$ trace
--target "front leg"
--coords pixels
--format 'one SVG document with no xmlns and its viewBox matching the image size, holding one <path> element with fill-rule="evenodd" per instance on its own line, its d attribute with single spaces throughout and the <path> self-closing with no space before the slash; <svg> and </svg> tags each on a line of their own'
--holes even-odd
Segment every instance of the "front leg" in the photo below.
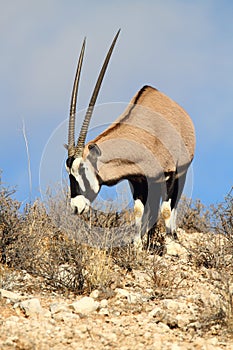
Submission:
<svg viewBox="0 0 233 350">
<path fill-rule="evenodd" d="M 171 199 L 167 200 L 169 201 L 163 201 L 161 207 L 161 214 L 165 222 L 166 229 L 166 233 L 167 235 L 171 235 Z"/>
<path fill-rule="evenodd" d="M 142 232 L 144 229 L 143 220 L 145 207 L 147 199 L 148 191 L 148 186 L 147 179 L 142 176 L 137 178 L 132 179 L 132 177 L 129 181 L 129 184 L 133 195 L 134 201 L 134 215 L 136 227 L 136 234 L 134 238 L 134 247 L 138 249 L 138 250 L 142 250 L 143 245 L 142 242 L 142 237 L 144 232 Z"/>
<path fill-rule="evenodd" d="M 176 231 L 176 210 L 175 208 L 171 209 L 171 199 L 167 200 L 169 201 L 163 201 L 161 207 L 161 214 L 165 222 L 167 236 L 171 236 L 175 239 L 178 239 Z"/>
</svg>

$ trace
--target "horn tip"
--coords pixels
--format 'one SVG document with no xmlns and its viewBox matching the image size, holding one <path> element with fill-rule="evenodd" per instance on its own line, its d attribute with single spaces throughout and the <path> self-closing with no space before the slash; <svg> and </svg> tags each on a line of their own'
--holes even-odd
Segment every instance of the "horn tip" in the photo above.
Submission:
<svg viewBox="0 0 233 350">
<path fill-rule="evenodd" d="M 121 29 L 120 27 L 116 34 L 116 39 L 118 37 L 121 31 Z"/>
</svg>

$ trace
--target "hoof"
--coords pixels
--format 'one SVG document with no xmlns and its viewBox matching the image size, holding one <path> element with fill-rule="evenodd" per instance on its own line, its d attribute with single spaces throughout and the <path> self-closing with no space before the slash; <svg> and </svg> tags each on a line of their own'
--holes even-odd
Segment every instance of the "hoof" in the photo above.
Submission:
<svg viewBox="0 0 233 350">
<path fill-rule="evenodd" d="M 167 236 L 177 241 L 179 241 L 179 239 L 176 231 L 172 232 L 167 232 L 166 235 Z"/>
</svg>

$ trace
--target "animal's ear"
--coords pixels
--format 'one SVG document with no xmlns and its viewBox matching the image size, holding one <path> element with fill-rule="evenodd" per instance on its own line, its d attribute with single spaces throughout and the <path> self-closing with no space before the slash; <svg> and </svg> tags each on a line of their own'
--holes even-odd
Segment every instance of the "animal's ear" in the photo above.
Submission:
<svg viewBox="0 0 233 350">
<path fill-rule="evenodd" d="M 90 143 L 88 146 L 89 151 L 89 155 L 90 157 L 95 159 L 101 155 L 101 151 L 98 145 L 94 143 Z"/>
</svg>

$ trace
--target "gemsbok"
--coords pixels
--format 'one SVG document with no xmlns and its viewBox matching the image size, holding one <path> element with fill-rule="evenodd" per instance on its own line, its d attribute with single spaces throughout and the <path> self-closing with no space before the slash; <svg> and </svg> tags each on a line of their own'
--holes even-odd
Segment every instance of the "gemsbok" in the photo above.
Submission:
<svg viewBox="0 0 233 350">
<path fill-rule="evenodd" d="M 108 52 L 96 83 L 81 129 L 77 142 L 75 142 L 75 123 L 76 103 L 81 70 L 85 47 L 85 38 L 80 54 L 72 92 L 68 132 L 68 157 L 66 161 L 66 167 L 70 181 L 71 207 L 74 213 L 81 214 L 87 211 L 103 185 L 112 186 L 123 180 L 128 180 L 134 200 L 134 216 L 137 229 L 134 243 L 136 247 L 142 247 L 142 237 L 146 232 L 150 233 L 155 226 L 160 212 L 165 221 L 166 233 L 176 238 L 176 209 L 184 187 L 187 171 L 194 157 L 195 141 L 195 133 L 193 124 L 189 116 L 178 104 L 156 89 L 147 85 L 141 88 L 132 99 L 124 112 L 109 127 L 93 140 L 85 144 L 86 137 L 90 121 L 103 78 L 109 61 L 120 31 L 116 35 Z"/>
</svg>

